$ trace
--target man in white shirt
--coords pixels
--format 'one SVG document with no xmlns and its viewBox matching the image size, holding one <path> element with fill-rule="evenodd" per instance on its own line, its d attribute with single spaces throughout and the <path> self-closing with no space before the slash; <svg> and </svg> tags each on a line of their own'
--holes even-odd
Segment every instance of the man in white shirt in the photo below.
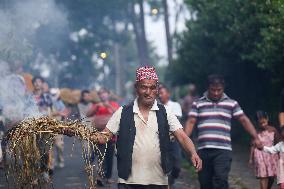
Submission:
<svg viewBox="0 0 284 189">
<path fill-rule="evenodd" d="M 181 169 L 181 150 L 179 145 L 175 139 L 173 138 L 175 137 L 171 137 L 170 146 L 170 155 L 173 166 L 172 171 L 169 176 L 169 184 L 170 188 L 173 188 L 173 185 L 175 181 L 178 177 Z M 169 110 L 179 119 L 182 117 L 182 110 L 180 104 L 171 100 L 170 101 L 171 94 L 169 90 L 164 84 L 160 84 L 159 87 L 159 99 L 162 104 Z"/>
<path fill-rule="evenodd" d="M 156 99 L 158 94 L 158 78 L 154 67 L 145 66 L 137 69 L 136 74 L 136 81 L 135 86 L 137 97 L 133 103 L 119 108 L 113 115 L 108 122 L 103 134 L 109 139 L 114 135 L 118 135 L 117 146 L 117 154 L 118 184 L 118 189 L 166 189 L 168 186 L 168 175 L 171 170 L 171 163 L 169 155 L 170 138 L 168 134 L 172 133 L 187 153 L 191 158 L 193 164 L 198 172 L 202 167 L 202 162 L 195 150 L 193 143 L 185 133 L 180 123 L 175 115 L 168 110 L 162 105 L 158 104 Z M 94 136 L 93 141 L 99 140 L 102 144 L 106 142 L 105 138 Z"/>
<path fill-rule="evenodd" d="M 118 186 L 119 189 L 137 189 L 141 188 L 146 189 L 166 189 L 168 184 L 169 159 L 169 132 L 174 135 L 185 150 L 191 157 L 193 164 L 197 170 L 201 169 L 202 163 L 195 150 L 195 148 L 192 142 L 184 132 L 182 127 L 176 116 L 173 113 L 163 106 L 157 104 L 156 98 L 158 94 L 158 78 L 155 71 L 155 68 L 146 66 L 137 69 L 136 74 L 136 82 L 135 86 L 137 97 L 133 103 L 127 106 L 119 108 L 110 119 L 106 127 L 105 132 L 109 133 L 111 138 L 112 135 L 118 135 L 117 149 L 118 151 L 118 175 L 119 173 Z M 167 123 L 166 123 L 161 115 L 165 115 Z M 166 114 L 159 114 L 165 109 Z M 130 121 L 133 125 L 128 125 Z"/>
<path fill-rule="evenodd" d="M 177 116 L 178 119 L 180 119 L 182 115 L 182 110 L 180 104 L 171 100 L 171 94 L 168 88 L 168 87 L 163 84 L 160 84 L 159 87 L 159 98 L 160 102 L 176 116 Z"/>
</svg>

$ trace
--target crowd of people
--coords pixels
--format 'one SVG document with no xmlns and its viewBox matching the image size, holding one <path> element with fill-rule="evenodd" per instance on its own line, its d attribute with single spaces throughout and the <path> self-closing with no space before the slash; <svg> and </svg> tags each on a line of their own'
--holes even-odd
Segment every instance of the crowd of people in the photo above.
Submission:
<svg viewBox="0 0 284 189">
<path fill-rule="evenodd" d="M 281 127 L 280 135 L 277 129 L 269 124 L 269 115 L 264 111 L 257 111 L 255 120 L 258 125 L 257 130 L 246 115 L 237 101 L 225 94 L 225 79 L 220 75 L 209 75 L 208 80 L 208 87 L 205 93 L 199 98 L 195 85 L 191 84 L 188 88 L 188 93 L 181 102 L 172 101 L 171 90 L 165 85 L 160 83 L 154 67 L 145 66 L 137 69 L 135 87 L 136 97 L 128 104 L 119 104 L 108 89 L 102 88 L 97 91 L 99 100 L 94 101 L 90 89 L 81 90 L 79 103 L 71 106 L 63 101 L 58 88 L 50 88 L 48 83 L 40 75 L 32 78 L 33 89 L 32 93 L 24 92 L 34 101 L 41 115 L 50 116 L 59 120 L 82 119 L 87 127 L 99 129 L 106 137 L 97 138 L 99 145 L 99 149 L 93 149 L 91 161 L 96 164 L 102 153 L 106 153 L 101 167 L 103 171 L 98 173 L 96 184 L 102 186 L 116 182 L 112 179 L 113 157 L 117 156 L 118 184 L 118 189 L 159 189 L 174 188 L 176 180 L 179 176 L 182 158 L 190 159 L 198 174 L 198 178 L 201 189 L 229 189 L 228 176 L 230 171 L 232 159 L 231 128 L 231 122 L 234 117 L 252 137 L 251 150 L 248 162 L 254 167 L 255 175 L 259 180 L 261 189 L 268 189 L 272 187 L 276 176 L 280 188 L 284 188 L 284 134 L 284 127 Z M 59 134 L 54 140 L 52 151 L 45 148 L 41 138 L 36 139 L 41 148 L 42 158 L 41 162 L 42 176 L 46 181 L 50 180 L 55 168 L 64 168 L 64 136 Z M 0 139 L 2 139 L 5 132 L 19 120 L 7 120 L 1 115 L 0 120 Z M 0 148 L 0 165 L 2 169 L 5 158 L 5 143 L 2 142 L 2 148 Z M 280 125 L 284 125 L 284 113 L 280 113 L 279 117 Z M 65 128 L 64 135 L 73 136 L 73 132 Z M 190 140 L 194 132 L 197 139 L 196 145 Z M 282 108 L 284 112 L 284 99 Z"/>
</svg>

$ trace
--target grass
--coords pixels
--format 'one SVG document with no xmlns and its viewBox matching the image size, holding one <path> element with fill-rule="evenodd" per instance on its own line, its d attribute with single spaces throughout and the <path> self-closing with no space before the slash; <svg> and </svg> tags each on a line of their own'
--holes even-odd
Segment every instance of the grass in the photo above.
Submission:
<svg viewBox="0 0 284 189">
<path fill-rule="evenodd" d="M 193 168 L 192 164 L 187 161 L 188 160 L 183 159 L 181 164 L 182 168 L 186 169 L 189 173 L 191 175 L 189 176 L 196 179 L 197 178 L 197 174 L 194 167 Z"/>
</svg>

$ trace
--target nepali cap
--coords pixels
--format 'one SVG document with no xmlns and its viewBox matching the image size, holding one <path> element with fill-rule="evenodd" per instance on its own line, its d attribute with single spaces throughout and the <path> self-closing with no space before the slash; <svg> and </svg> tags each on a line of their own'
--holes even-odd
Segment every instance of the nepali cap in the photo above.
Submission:
<svg viewBox="0 0 284 189">
<path fill-rule="evenodd" d="M 143 66 L 145 67 L 141 67 L 136 70 L 136 82 L 138 82 L 144 79 L 150 79 L 159 81 L 158 80 L 158 76 L 157 76 L 155 68 L 151 66 Z"/>
</svg>

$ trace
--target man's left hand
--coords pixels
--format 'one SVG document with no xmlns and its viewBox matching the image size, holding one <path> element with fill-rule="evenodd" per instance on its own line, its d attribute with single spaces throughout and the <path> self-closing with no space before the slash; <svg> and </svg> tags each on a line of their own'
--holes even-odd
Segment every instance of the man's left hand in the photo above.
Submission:
<svg viewBox="0 0 284 189">
<path fill-rule="evenodd" d="M 191 160 L 192 162 L 197 171 L 197 172 L 201 170 L 202 168 L 202 161 L 198 155 L 196 154 L 198 153 L 194 153 L 193 155 L 192 153 Z"/>
</svg>

